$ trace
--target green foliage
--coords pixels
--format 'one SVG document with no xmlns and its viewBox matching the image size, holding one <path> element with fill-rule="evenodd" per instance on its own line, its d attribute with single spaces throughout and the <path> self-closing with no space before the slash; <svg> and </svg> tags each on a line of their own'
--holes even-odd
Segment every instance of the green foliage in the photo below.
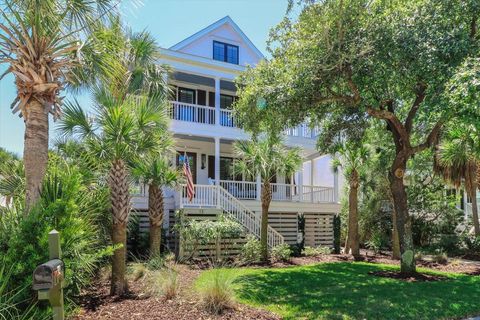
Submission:
<svg viewBox="0 0 480 320">
<path fill-rule="evenodd" d="M 375 232 L 365 244 L 366 247 L 371 250 L 376 254 L 380 253 L 383 248 L 385 248 L 388 242 L 385 238 L 383 234 L 378 232 Z"/>
<path fill-rule="evenodd" d="M 298 148 L 288 149 L 284 146 L 282 140 L 274 135 L 269 135 L 267 138 L 255 141 L 236 141 L 233 147 L 235 153 L 239 160 L 234 162 L 233 171 L 236 174 L 244 174 L 248 177 L 253 178 L 259 174 L 263 183 L 271 181 L 276 174 L 288 176 L 294 172 L 301 164 L 300 150 Z"/>
<path fill-rule="evenodd" d="M 0 269 L 0 320 L 16 320 L 47 319 L 48 317 L 47 313 L 42 313 L 34 307 L 37 306 L 33 303 L 29 305 L 21 306 L 23 301 L 19 301 L 19 297 L 24 296 L 29 289 L 30 288 L 18 286 L 11 286 L 11 272 L 7 271 L 7 266 L 3 260 Z"/>
<path fill-rule="evenodd" d="M 185 252 L 190 255 L 183 257 L 181 257 L 188 260 L 192 258 L 200 245 L 215 244 L 222 246 L 222 239 L 235 239 L 240 237 L 244 231 L 243 227 L 237 222 L 225 215 L 221 215 L 217 221 L 207 220 L 198 221 L 191 219 L 185 219 L 182 215 L 182 210 L 177 213 L 181 222 L 175 225 L 176 231 L 181 235 L 181 244 Z"/>
<path fill-rule="evenodd" d="M 284 243 L 276 246 L 272 248 L 270 255 L 272 261 L 275 262 L 284 262 L 289 261 L 290 258 L 292 254 L 292 250 L 288 244 Z"/>
<path fill-rule="evenodd" d="M 114 248 L 108 247 L 104 241 L 109 236 L 102 234 L 102 229 L 98 224 L 108 212 L 103 195 L 105 191 L 101 186 L 84 180 L 78 169 L 74 166 L 68 165 L 59 158 L 52 157 L 42 189 L 40 203 L 28 215 L 24 215 L 21 207 L 15 206 L 4 213 L 0 218 L 2 231 L 0 246 L 4 261 L 6 265 L 12 266 L 7 290 L 11 290 L 15 287 L 27 288 L 15 297 L 16 302 L 26 302 L 32 297 L 31 288 L 31 274 L 36 266 L 48 260 L 48 233 L 53 229 L 59 230 L 61 236 L 62 258 L 65 264 L 66 273 L 65 277 L 66 283 L 65 294 L 67 301 L 74 299 L 79 295 L 81 288 L 85 287 L 101 264 L 105 262 L 105 258 L 112 254 Z"/>
<path fill-rule="evenodd" d="M 240 261 L 245 264 L 255 264 L 261 262 L 262 248 L 260 241 L 257 238 L 252 235 L 248 235 L 247 237 L 247 241 L 242 248 L 239 257 Z"/>
<path fill-rule="evenodd" d="M 302 252 L 302 255 L 309 257 L 310 256 L 317 256 L 322 255 L 329 254 L 333 251 L 330 248 L 326 247 L 318 246 L 320 247 L 312 247 L 306 246 Z"/>
<path fill-rule="evenodd" d="M 225 310 L 233 306 L 234 295 L 233 286 L 233 277 L 231 277 L 229 273 L 222 272 L 222 269 L 216 269 L 211 272 L 209 276 L 203 283 L 201 287 L 200 292 L 205 308 L 210 312 L 216 314 L 221 314 Z"/>
<path fill-rule="evenodd" d="M 395 320 L 440 319 L 462 319 L 479 313 L 478 299 L 480 295 L 480 278 L 462 274 L 438 272 L 426 269 L 420 269 L 418 271 L 448 277 L 446 281 L 419 282 L 408 282 L 401 280 L 374 276 L 370 273 L 385 271 L 399 271 L 399 266 L 381 264 L 340 262 L 282 268 L 258 268 L 222 269 L 221 271 L 233 278 L 235 285 L 235 299 L 242 303 L 274 312 L 284 319 L 387 319 Z M 202 287 L 212 276 L 213 271 L 204 271 L 197 280 L 196 287 Z"/>
</svg>

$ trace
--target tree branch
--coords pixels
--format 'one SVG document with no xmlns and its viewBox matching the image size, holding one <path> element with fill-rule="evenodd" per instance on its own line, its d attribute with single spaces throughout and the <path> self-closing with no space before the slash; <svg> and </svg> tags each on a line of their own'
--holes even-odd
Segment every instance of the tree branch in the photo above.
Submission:
<svg viewBox="0 0 480 320">
<path fill-rule="evenodd" d="M 405 122 L 405 128 L 407 132 L 407 133 L 411 133 L 412 128 L 413 124 L 413 121 L 419 108 L 421 103 L 424 101 L 425 97 L 425 92 L 427 87 L 426 85 L 422 83 L 418 83 L 415 90 L 416 92 L 416 98 L 411 108 L 410 109 Z"/>
<path fill-rule="evenodd" d="M 430 147 L 434 146 L 438 143 L 440 134 L 443 126 L 444 122 L 443 120 L 439 120 L 435 125 L 432 130 L 423 143 L 416 146 L 411 149 L 411 154 L 415 154 L 424 150 Z"/>
<path fill-rule="evenodd" d="M 370 115 L 378 119 L 382 119 L 386 121 L 394 132 L 393 132 L 397 137 L 403 143 L 405 147 L 410 147 L 409 137 L 408 133 L 403 125 L 393 112 L 386 110 L 378 110 L 368 107 L 366 112 Z"/>
</svg>

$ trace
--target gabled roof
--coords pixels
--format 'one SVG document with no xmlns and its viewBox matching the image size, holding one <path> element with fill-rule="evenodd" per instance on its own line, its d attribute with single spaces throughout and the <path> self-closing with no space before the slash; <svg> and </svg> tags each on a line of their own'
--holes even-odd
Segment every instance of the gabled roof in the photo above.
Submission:
<svg viewBox="0 0 480 320">
<path fill-rule="evenodd" d="M 225 24 L 229 24 L 239 35 L 242 39 L 260 58 L 264 58 L 264 55 L 262 53 L 251 41 L 231 18 L 232 17 L 228 16 L 228 15 L 215 22 L 185 39 L 169 48 L 169 49 L 174 50 L 179 50 L 194 42 L 196 40 Z"/>
</svg>

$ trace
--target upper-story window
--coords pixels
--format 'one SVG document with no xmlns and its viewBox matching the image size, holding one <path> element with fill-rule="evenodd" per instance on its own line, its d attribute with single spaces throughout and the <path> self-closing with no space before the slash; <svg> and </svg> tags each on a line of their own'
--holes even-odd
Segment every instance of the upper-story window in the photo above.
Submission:
<svg viewBox="0 0 480 320">
<path fill-rule="evenodd" d="M 239 62 L 239 47 L 237 46 L 221 42 L 215 41 L 213 41 L 213 59 L 216 60 L 222 61 L 234 64 L 238 64 Z"/>
</svg>

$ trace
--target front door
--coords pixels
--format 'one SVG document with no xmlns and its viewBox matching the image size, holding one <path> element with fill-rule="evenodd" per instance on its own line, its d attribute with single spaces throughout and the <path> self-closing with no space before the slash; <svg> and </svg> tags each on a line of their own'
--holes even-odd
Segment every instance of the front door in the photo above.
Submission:
<svg viewBox="0 0 480 320">
<path fill-rule="evenodd" d="M 190 170 L 191 171 L 194 184 L 196 184 L 197 172 L 197 154 L 192 152 L 186 152 L 186 158 L 187 156 L 189 162 Z M 176 157 L 176 162 L 177 168 L 181 168 L 183 171 L 183 166 L 185 159 L 185 153 L 183 152 L 178 151 Z"/>
</svg>

